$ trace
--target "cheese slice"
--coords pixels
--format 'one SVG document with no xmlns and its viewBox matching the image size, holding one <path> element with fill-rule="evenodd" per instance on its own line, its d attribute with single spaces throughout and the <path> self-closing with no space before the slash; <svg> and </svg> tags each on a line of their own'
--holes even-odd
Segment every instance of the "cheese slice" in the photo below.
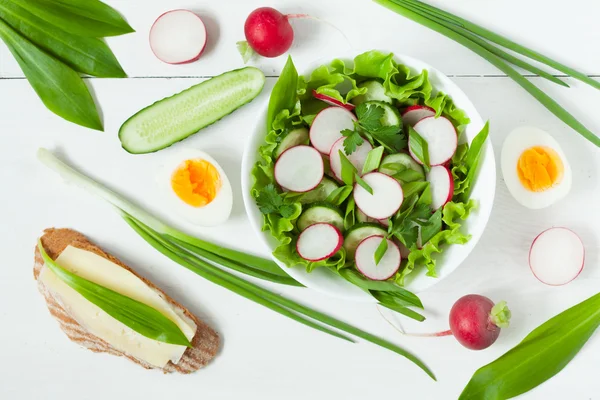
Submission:
<svg viewBox="0 0 600 400">
<path fill-rule="evenodd" d="M 157 341 L 143 336 L 112 317 L 82 296 L 59 278 L 48 268 L 44 267 L 38 278 L 73 318 L 89 332 L 105 341 L 118 350 L 161 369 L 170 361 L 177 364 L 187 347 Z M 97 254 L 68 245 L 55 261 L 61 267 L 79 276 L 150 306 L 160 312 L 176 324 L 188 339 L 192 340 L 197 328 L 194 322 L 179 309 L 170 304 L 160 293 L 149 286 L 131 272 Z"/>
</svg>

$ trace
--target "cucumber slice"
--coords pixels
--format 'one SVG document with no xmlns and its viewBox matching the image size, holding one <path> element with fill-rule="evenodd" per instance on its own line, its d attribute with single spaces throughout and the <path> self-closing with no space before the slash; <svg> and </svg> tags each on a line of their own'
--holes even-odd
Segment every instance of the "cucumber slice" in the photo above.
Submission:
<svg viewBox="0 0 600 400">
<path fill-rule="evenodd" d="M 310 205 L 300 216 L 297 221 L 297 226 L 300 231 L 304 231 L 307 227 L 316 223 L 328 223 L 343 231 L 344 229 L 344 222 L 343 217 L 339 209 L 328 203 L 323 203 L 319 202 Z"/>
<path fill-rule="evenodd" d="M 384 157 L 381 163 L 381 166 L 378 171 L 387 175 L 392 176 L 398 171 L 391 168 L 386 168 L 385 165 L 388 164 L 400 164 L 419 173 L 425 180 L 425 173 L 422 166 L 415 161 L 410 155 L 403 153 L 396 153 Z"/>
<path fill-rule="evenodd" d="M 380 101 L 369 101 L 365 103 L 376 104 L 384 109 L 384 116 L 380 119 L 381 123 L 385 126 L 402 126 L 402 120 L 401 115 L 398 109 L 390 104 Z"/>
<path fill-rule="evenodd" d="M 363 95 L 359 95 L 352 99 L 352 104 L 358 105 L 364 102 L 369 101 L 379 101 L 392 104 L 393 99 L 385 94 L 385 89 L 382 83 L 376 80 L 370 80 L 361 83 L 357 86 L 360 88 L 367 88 L 367 92 Z"/>
<path fill-rule="evenodd" d="M 323 201 L 335 190 L 340 187 L 334 180 L 324 176 L 318 187 L 306 193 L 299 199 L 300 203 L 305 204 L 313 203 Z"/>
<path fill-rule="evenodd" d="M 346 256 L 348 260 L 353 260 L 357 248 L 361 241 L 368 237 L 376 235 L 386 236 L 388 232 L 379 225 L 372 223 L 359 223 L 350 228 L 346 234 L 343 246 L 346 251 Z"/>
<path fill-rule="evenodd" d="M 292 147 L 299 145 L 305 145 L 309 143 L 309 130 L 303 127 L 289 131 L 282 139 L 275 151 L 275 158 L 279 158 L 280 155 L 286 150 Z"/>
<path fill-rule="evenodd" d="M 231 71 L 203 82 L 173 96 L 159 101 L 140 111 L 127 120 L 121 127 L 119 131 L 119 138 L 124 149 L 130 153 L 139 154 L 154 152 L 162 149 L 182 140 L 219 120 L 255 98 L 261 92 L 265 82 L 265 76 L 259 69 L 252 67 L 248 67 Z"/>
</svg>

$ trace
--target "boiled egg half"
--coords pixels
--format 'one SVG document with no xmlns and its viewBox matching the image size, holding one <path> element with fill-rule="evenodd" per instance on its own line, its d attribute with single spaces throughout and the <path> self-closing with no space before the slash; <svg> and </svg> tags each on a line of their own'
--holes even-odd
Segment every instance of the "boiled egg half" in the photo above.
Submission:
<svg viewBox="0 0 600 400">
<path fill-rule="evenodd" d="M 169 209 L 175 212 L 188 221 L 199 226 L 214 226 L 224 223 L 231 214 L 233 198 L 231 185 L 224 171 L 214 158 L 202 151 L 194 149 L 186 149 L 170 157 L 161 168 L 158 178 L 159 189 L 165 196 Z"/>
<path fill-rule="evenodd" d="M 546 132 L 540 129 L 532 127 L 521 127 L 512 131 L 506 139 L 503 145 L 501 157 L 501 164 L 504 180 L 512 196 L 522 205 L 531 209 L 540 209 L 550 206 L 564 197 L 569 193 L 572 183 L 572 172 L 567 159 L 558 142 Z"/>
</svg>

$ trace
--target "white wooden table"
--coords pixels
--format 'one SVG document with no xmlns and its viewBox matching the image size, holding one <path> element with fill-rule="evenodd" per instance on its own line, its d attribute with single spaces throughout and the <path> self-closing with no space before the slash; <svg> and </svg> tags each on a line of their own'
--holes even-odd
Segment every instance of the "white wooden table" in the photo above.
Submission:
<svg viewBox="0 0 600 400">
<path fill-rule="evenodd" d="M 449 75 L 470 97 L 484 118 L 491 119 L 491 137 L 497 157 L 506 134 L 518 125 L 531 124 L 547 130 L 561 143 L 574 170 L 574 185 L 567 199 L 543 211 L 529 211 L 515 203 L 498 175 L 496 203 L 487 230 L 473 253 L 453 275 L 421 295 L 429 318 L 424 324 L 403 322 L 408 331 L 434 331 L 447 328 L 447 311 L 459 296 L 478 292 L 495 300 L 506 300 L 513 311 L 513 322 L 492 348 L 481 352 L 467 351 L 451 338 L 427 339 L 403 338 L 383 320 L 373 305 L 346 303 L 307 290 L 275 287 L 279 291 L 404 346 L 425 360 L 438 376 L 437 384 L 402 357 L 367 343 L 349 344 L 300 325 L 199 278 L 154 252 L 124 224 L 110 207 L 77 188 L 66 185 L 34 159 L 38 146 L 53 148 L 79 168 L 115 188 L 169 221 L 173 215 L 161 205 L 154 183 L 156 167 L 169 153 L 185 146 L 204 148 L 221 163 L 232 181 L 236 198 L 232 218 L 225 226 L 203 230 L 172 221 L 193 233 L 243 250 L 268 255 L 251 231 L 241 203 L 239 166 L 244 143 L 285 59 L 256 61 L 270 79 L 259 99 L 212 127 L 170 149 L 146 156 L 132 156 L 121 150 L 116 134 L 121 123 L 138 109 L 210 77 L 242 65 L 234 43 L 243 39 L 243 22 L 250 11 L 267 3 L 257 0 L 193 1 L 141 0 L 109 0 L 109 4 L 121 11 L 138 33 L 107 40 L 131 78 L 125 79 L 89 79 L 104 115 L 105 133 L 95 132 L 67 123 L 45 110 L 5 47 L 0 44 L 0 253 L 3 259 L 0 271 L 0 399 L 181 399 L 194 397 L 212 399 L 363 399 L 367 398 L 456 399 L 474 371 L 507 351 L 540 323 L 600 290 L 600 151 L 566 127 L 514 83 L 466 49 L 367 0 L 288 1 L 273 0 L 268 3 L 284 12 L 313 14 L 343 29 L 350 43 L 329 26 L 308 20 L 293 21 L 297 36 L 291 52 L 299 69 L 309 61 L 350 49 L 380 48 L 400 52 L 422 59 Z M 205 369 L 188 377 L 144 370 L 123 359 L 93 354 L 68 341 L 48 312 L 32 278 L 33 247 L 43 228 L 54 226 L 77 229 L 136 268 L 212 325 L 224 339 L 219 356 Z M 600 1 L 572 0 L 566 5 L 556 0 L 457 0 L 437 3 L 595 76 L 600 76 L 599 25 Z M 554 225 L 568 225 L 582 236 L 587 249 L 586 269 L 576 281 L 564 287 L 546 287 L 534 279 L 527 266 L 527 249 L 537 232 Z M 181 66 L 165 65 L 153 57 L 147 42 L 148 29 L 156 16 L 169 9 L 186 7 L 198 12 L 206 22 L 210 40 L 207 51 L 197 63 Z M 556 377 L 522 397 L 530 399 L 600 399 L 600 334 Z M 569 78 L 572 89 L 563 89 L 534 77 L 530 78 L 567 107 L 591 129 L 600 132 L 600 93 Z"/>
</svg>

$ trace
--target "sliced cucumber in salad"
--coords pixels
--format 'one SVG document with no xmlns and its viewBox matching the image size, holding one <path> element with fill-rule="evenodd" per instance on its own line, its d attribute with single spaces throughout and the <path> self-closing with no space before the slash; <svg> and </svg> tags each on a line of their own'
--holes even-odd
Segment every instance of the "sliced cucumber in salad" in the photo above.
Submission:
<svg viewBox="0 0 600 400">
<path fill-rule="evenodd" d="M 343 246 L 346 251 L 346 258 L 349 260 L 353 260 L 357 248 L 360 243 L 361 242 L 368 237 L 373 236 L 387 236 L 387 231 L 382 226 L 372 223 L 359 223 L 349 229 L 346 234 Z"/>
<path fill-rule="evenodd" d="M 301 231 L 314 224 L 319 223 L 327 223 L 333 225 L 341 231 L 344 231 L 344 220 L 341 211 L 336 207 L 328 203 L 320 202 L 309 205 L 297 220 L 297 228 Z"/>
<path fill-rule="evenodd" d="M 289 131 L 283 138 L 276 149 L 274 154 L 275 158 L 279 158 L 280 155 L 288 149 L 295 146 L 304 144 L 308 144 L 309 140 L 309 132 L 307 128 L 301 127 Z"/>
<path fill-rule="evenodd" d="M 406 169 L 410 169 L 420 174 L 421 179 L 425 179 L 425 173 L 423 167 L 412 158 L 409 154 L 403 153 L 398 153 L 394 154 L 391 154 L 383 158 L 378 171 L 387 175 L 392 176 L 398 172 L 404 167 Z"/>
<path fill-rule="evenodd" d="M 358 105 L 367 101 L 379 101 L 392 104 L 393 99 L 385 94 L 385 89 L 382 83 L 376 80 L 368 80 L 358 85 L 359 88 L 366 88 L 367 92 L 363 95 L 356 96 L 352 101 L 353 104 Z"/>
<path fill-rule="evenodd" d="M 332 179 L 324 176 L 318 187 L 306 193 L 299 198 L 299 202 L 303 204 L 307 204 L 324 201 L 332 192 L 341 186 Z"/>
<path fill-rule="evenodd" d="M 369 101 L 364 103 L 366 105 L 373 104 L 378 106 L 384 109 L 384 115 L 381 120 L 383 126 L 402 126 L 402 120 L 401 115 L 398 109 L 392 105 L 382 101 Z"/>
</svg>

